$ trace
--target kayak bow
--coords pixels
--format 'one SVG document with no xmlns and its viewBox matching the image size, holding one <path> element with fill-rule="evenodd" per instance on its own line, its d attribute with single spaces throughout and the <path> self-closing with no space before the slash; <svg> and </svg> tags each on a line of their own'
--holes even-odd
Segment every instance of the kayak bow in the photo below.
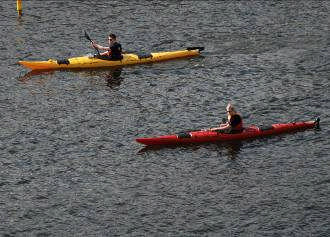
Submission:
<svg viewBox="0 0 330 237">
<path fill-rule="evenodd" d="M 143 144 L 148 146 L 163 145 L 176 145 L 192 143 L 205 143 L 210 142 L 231 141 L 248 139 L 273 135 L 285 133 L 313 128 L 318 128 L 320 119 L 318 118 L 314 121 L 298 122 L 294 122 L 278 124 L 273 124 L 269 126 L 258 126 L 252 125 L 246 128 L 244 128 L 242 132 L 230 134 L 231 133 L 222 133 L 218 131 L 205 130 L 186 132 L 175 134 L 156 137 L 142 138 L 137 138 L 136 141 Z"/>
<path fill-rule="evenodd" d="M 204 47 L 189 47 L 183 50 L 163 52 L 158 52 L 146 54 L 140 54 L 129 53 L 123 54 L 123 60 L 112 60 L 101 58 L 98 56 L 84 56 L 65 59 L 58 60 L 54 59 L 50 59 L 47 61 L 19 61 L 18 63 L 29 69 L 34 70 L 46 70 L 69 69 L 92 68 L 111 67 L 140 64 L 147 63 L 151 63 L 182 58 L 192 57 L 200 55 L 200 51 L 204 50 Z"/>
</svg>

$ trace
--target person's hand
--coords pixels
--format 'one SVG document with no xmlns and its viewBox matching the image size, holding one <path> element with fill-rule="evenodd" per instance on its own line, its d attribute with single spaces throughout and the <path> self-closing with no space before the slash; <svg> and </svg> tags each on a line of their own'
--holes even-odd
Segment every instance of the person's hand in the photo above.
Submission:
<svg viewBox="0 0 330 237">
<path fill-rule="evenodd" d="M 228 123 L 224 123 L 226 124 L 220 124 L 220 128 L 222 128 L 228 126 Z"/>
<path fill-rule="evenodd" d="M 96 42 L 92 41 L 91 42 L 91 47 L 96 48 L 97 48 L 97 46 Z"/>
</svg>

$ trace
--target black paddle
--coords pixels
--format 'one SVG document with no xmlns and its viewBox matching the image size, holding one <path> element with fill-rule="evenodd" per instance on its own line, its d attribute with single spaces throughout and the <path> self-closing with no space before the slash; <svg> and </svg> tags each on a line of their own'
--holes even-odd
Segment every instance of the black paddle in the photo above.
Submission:
<svg viewBox="0 0 330 237">
<path fill-rule="evenodd" d="M 84 31 L 85 34 L 85 38 L 91 42 L 92 44 L 93 42 L 89 36 L 86 31 Z M 94 48 L 97 52 L 99 56 L 100 54 L 100 53 L 98 49 L 99 48 L 95 48 L 94 46 Z"/>
<path fill-rule="evenodd" d="M 320 118 L 319 117 L 315 119 L 315 125 L 314 125 L 316 129 L 320 129 Z"/>
</svg>

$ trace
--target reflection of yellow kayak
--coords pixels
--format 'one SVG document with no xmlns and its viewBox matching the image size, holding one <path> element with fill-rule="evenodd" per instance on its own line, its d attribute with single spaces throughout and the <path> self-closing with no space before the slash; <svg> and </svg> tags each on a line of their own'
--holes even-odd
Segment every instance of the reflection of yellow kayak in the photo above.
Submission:
<svg viewBox="0 0 330 237">
<path fill-rule="evenodd" d="M 93 68 L 119 66 L 139 64 L 146 63 L 150 63 L 169 60 L 180 58 L 191 57 L 200 55 L 200 51 L 204 49 L 203 47 L 189 47 L 188 49 L 182 50 L 166 52 L 160 52 L 141 55 L 131 53 L 123 54 L 123 60 L 116 60 L 102 59 L 95 57 L 84 56 L 65 59 L 58 60 L 54 59 L 50 59 L 47 61 L 19 61 L 19 65 L 20 64 L 32 70 L 43 70 L 66 69 L 91 68 Z"/>
</svg>

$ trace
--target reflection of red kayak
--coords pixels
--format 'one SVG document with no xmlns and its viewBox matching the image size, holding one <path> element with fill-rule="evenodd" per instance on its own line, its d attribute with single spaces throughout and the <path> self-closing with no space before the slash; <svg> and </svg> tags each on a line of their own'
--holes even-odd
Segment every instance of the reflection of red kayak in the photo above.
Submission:
<svg viewBox="0 0 330 237">
<path fill-rule="evenodd" d="M 230 134 L 222 133 L 215 131 L 205 130 L 186 132 L 175 134 L 156 137 L 146 138 L 137 138 L 136 141 L 145 145 L 175 145 L 191 143 L 203 143 L 207 142 L 228 141 L 241 140 L 266 136 L 285 133 L 316 127 L 318 127 L 320 119 L 319 118 L 314 121 L 298 122 L 294 122 L 282 124 L 273 124 L 269 126 L 257 126 L 253 125 L 244 129 L 241 133 Z"/>
</svg>

